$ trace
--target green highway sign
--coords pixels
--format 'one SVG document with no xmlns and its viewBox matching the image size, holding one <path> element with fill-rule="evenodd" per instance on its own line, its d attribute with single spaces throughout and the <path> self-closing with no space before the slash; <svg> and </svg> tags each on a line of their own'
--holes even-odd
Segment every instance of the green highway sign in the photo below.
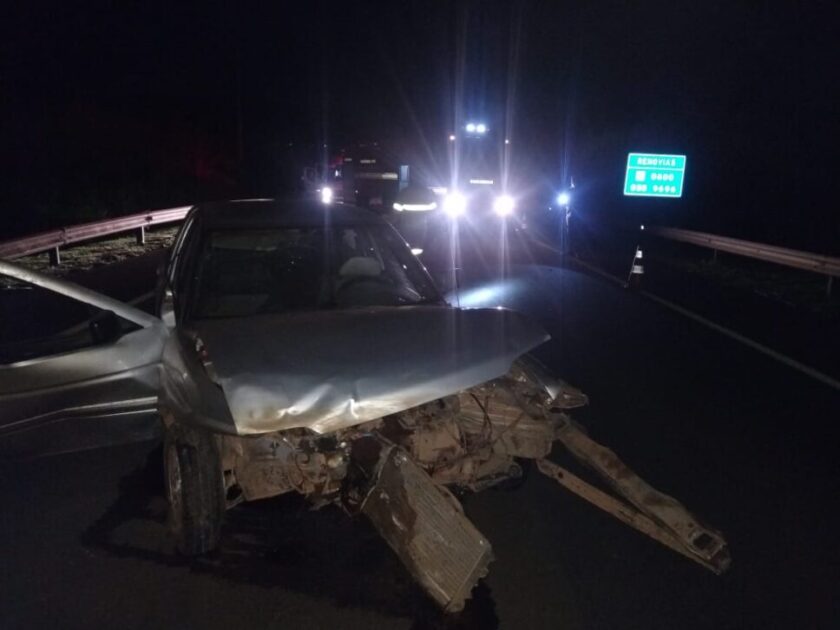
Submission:
<svg viewBox="0 0 840 630">
<path fill-rule="evenodd" d="M 682 196 L 686 159 L 686 155 L 673 155 L 630 153 L 628 157 L 626 174 L 624 186 L 624 195 L 632 196 L 678 198 Z"/>
</svg>

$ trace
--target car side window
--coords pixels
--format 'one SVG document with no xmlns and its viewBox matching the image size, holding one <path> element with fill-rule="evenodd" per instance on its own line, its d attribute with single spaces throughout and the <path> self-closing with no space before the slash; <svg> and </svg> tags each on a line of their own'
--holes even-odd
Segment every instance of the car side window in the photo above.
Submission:
<svg viewBox="0 0 840 630">
<path fill-rule="evenodd" d="M 141 327 L 112 313 L 50 290 L 14 279 L 0 273 L 0 366 L 27 360 L 55 355 L 113 342 L 121 336 Z"/>
</svg>

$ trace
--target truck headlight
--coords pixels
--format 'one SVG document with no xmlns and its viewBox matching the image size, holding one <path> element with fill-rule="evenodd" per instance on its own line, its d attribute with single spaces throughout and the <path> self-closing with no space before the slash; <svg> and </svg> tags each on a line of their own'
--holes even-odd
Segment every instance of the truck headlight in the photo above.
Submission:
<svg viewBox="0 0 840 630">
<path fill-rule="evenodd" d="M 515 201 L 510 195 L 500 195 L 494 200 L 493 209 L 496 214 L 502 217 L 512 214 L 515 208 Z"/>
<path fill-rule="evenodd" d="M 447 194 L 444 199 L 443 208 L 447 215 L 453 218 L 463 215 L 466 211 L 467 204 L 466 199 L 462 194 L 456 191 L 454 191 Z"/>
</svg>

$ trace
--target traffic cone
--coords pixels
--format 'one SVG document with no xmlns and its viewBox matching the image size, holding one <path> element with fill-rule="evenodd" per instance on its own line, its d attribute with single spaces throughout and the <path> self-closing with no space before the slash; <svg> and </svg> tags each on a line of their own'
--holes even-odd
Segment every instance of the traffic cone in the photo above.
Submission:
<svg viewBox="0 0 840 630">
<path fill-rule="evenodd" d="M 627 282 L 625 286 L 636 289 L 640 288 L 641 284 L 641 280 L 644 273 L 643 258 L 643 253 L 640 247 L 638 245 L 632 262 L 630 271 Z"/>
</svg>

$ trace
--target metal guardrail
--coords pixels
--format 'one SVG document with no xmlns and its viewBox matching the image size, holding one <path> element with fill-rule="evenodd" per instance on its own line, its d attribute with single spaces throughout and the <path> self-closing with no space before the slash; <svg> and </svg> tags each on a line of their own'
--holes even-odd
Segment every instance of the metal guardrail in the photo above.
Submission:
<svg viewBox="0 0 840 630">
<path fill-rule="evenodd" d="M 59 247 L 82 242 L 106 236 L 132 231 L 136 232 L 138 244 L 145 242 L 145 229 L 152 226 L 176 222 L 184 220 L 192 205 L 167 209 L 150 211 L 56 229 L 0 243 L 0 258 L 13 259 L 46 251 L 50 252 L 50 263 L 56 265 L 60 263 Z"/>
<path fill-rule="evenodd" d="M 718 251 L 726 252 L 825 275 L 827 279 L 826 294 L 831 295 L 833 277 L 840 277 L 840 258 L 833 257 L 797 250 L 694 231 L 665 227 L 655 227 L 648 230 L 654 235 L 669 239 L 688 243 Z"/>
</svg>

